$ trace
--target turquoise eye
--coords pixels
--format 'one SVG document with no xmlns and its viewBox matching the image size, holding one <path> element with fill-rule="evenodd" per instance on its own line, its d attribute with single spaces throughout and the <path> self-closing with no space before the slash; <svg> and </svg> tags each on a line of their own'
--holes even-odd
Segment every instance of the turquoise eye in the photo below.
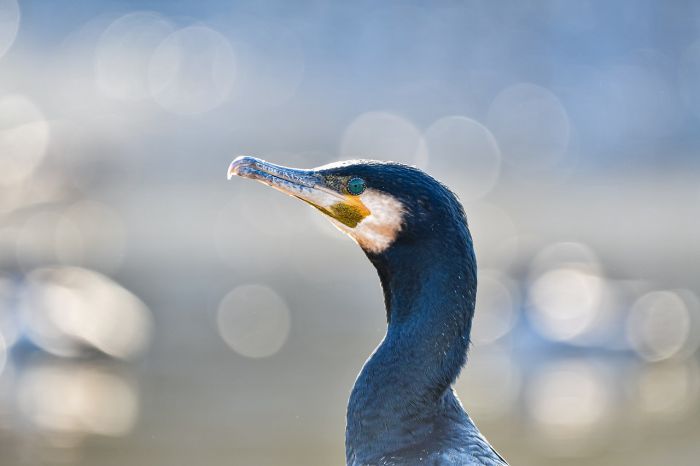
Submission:
<svg viewBox="0 0 700 466">
<path fill-rule="evenodd" d="M 355 195 L 359 195 L 363 193 L 366 189 L 366 185 L 364 180 L 360 178 L 353 178 L 348 181 L 347 186 L 347 190 L 350 194 Z"/>
</svg>

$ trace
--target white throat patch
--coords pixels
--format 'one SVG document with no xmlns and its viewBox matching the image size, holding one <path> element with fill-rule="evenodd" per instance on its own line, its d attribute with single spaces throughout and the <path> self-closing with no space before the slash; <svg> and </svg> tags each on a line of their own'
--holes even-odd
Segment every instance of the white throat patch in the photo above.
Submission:
<svg viewBox="0 0 700 466">
<path fill-rule="evenodd" d="M 336 227 L 350 236 L 364 249 L 373 253 L 381 253 L 391 245 L 402 228 L 402 223 L 405 210 L 401 202 L 392 196 L 370 188 L 360 195 L 360 200 L 371 213 L 353 228 L 331 218 L 331 220 Z"/>
</svg>

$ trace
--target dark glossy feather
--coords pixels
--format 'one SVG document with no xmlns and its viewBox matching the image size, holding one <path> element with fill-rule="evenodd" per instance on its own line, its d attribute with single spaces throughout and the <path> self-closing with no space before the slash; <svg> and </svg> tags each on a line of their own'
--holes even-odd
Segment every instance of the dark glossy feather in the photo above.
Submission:
<svg viewBox="0 0 700 466">
<path fill-rule="evenodd" d="M 377 270 L 384 293 L 388 325 L 387 334 L 363 368 L 352 391 L 347 412 L 346 455 L 347 465 L 459 465 L 502 466 L 507 464 L 483 437 L 468 416 L 451 388 L 466 360 L 476 295 L 476 260 L 465 214 L 455 195 L 447 188 L 418 169 L 399 164 L 367 161 L 358 161 L 324 167 L 320 171 L 333 175 L 362 177 L 369 188 L 388 193 L 400 201 L 406 210 L 403 226 L 394 243 L 380 254 L 365 252 Z"/>
</svg>

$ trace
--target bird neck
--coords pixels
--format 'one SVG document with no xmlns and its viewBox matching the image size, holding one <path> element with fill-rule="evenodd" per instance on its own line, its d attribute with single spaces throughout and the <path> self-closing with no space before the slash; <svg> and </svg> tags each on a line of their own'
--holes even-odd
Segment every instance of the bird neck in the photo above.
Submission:
<svg viewBox="0 0 700 466">
<path fill-rule="evenodd" d="M 465 362 L 476 292 L 476 267 L 471 240 L 465 228 L 465 233 L 450 241 L 420 241 L 420 248 L 413 244 L 397 244 L 380 256 L 368 256 L 378 270 L 384 293 L 388 323 L 386 336 L 366 363 L 357 379 L 349 401 L 346 440 L 348 459 L 353 455 L 358 458 L 371 459 L 372 455 L 394 451 L 426 441 L 436 427 L 436 422 L 445 418 L 445 410 L 464 412 L 450 389 Z"/>
</svg>

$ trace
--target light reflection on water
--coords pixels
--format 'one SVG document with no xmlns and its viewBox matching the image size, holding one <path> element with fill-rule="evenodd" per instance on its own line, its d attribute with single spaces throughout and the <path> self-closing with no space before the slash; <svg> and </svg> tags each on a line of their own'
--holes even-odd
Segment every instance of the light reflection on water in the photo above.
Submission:
<svg viewBox="0 0 700 466">
<path fill-rule="evenodd" d="M 77 437 L 88 434 L 119 436 L 127 434 L 134 426 L 139 408 L 137 391 L 134 385 L 117 371 L 90 364 L 60 363 L 48 365 L 39 364 L 25 368 L 19 378 L 17 390 L 20 409 L 36 428 L 51 433 L 63 433 Z"/>
<path fill-rule="evenodd" d="M 35 270 L 29 275 L 26 289 L 20 297 L 19 304 L 27 334 L 32 341 L 48 352 L 61 356 L 79 356 L 84 348 L 94 348 L 110 356 L 121 359 L 133 358 L 144 350 L 150 337 L 151 321 L 150 312 L 136 296 L 112 281 L 96 272 L 78 268 L 45 268 Z"/>
<path fill-rule="evenodd" d="M 696 408 L 700 399 L 700 370 L 697 361 L 691 359 L 684 361 L 675 360 L 643 366 L 637 374 L 638 378 L 636 386 L 639 406 L 644 413 L 649 416 L 649 421 L 654 422 L 658 420 L 676 422 L 686 416 Z"/>
<path fill-rule="evenodd" d="M 549 455 L 560 456 L 580 456 L 590 449 L 606 445 L 613 440 L 610 429 L 617 416 L 613 386 L 611 377 L 600 367 L 585 361 L 563 360 L 543 367 L 538 372 L 527 389 L 528 410 L 535 428 L 545 437 L 539 440 L 545 442 Z"/>
<path fill-rule="evenodd" d="M 463 373 L 455 387 L 465 407 L 471 415 L 480 420 L 486 422 L 504 418 L 515 408 L 523 386 L 523 378 L 522 369 L 517 365 L 509 347 L 505 345 L 481 345 L 477 343 L 471 350 L 469 366 Z"/>
<path fill-rule="evenodd" d="M 601 308 L 602 297 L 604 290 L 605 282 L 600 277 L 574 269 L 562 268 L 544 272 L 533 284 L 530 293 L 531 305 L 531 316 L 535 325 L 546 337 L 558 340 L 570 340 L 588 331 L 596 321 Z"/>
</svg>

